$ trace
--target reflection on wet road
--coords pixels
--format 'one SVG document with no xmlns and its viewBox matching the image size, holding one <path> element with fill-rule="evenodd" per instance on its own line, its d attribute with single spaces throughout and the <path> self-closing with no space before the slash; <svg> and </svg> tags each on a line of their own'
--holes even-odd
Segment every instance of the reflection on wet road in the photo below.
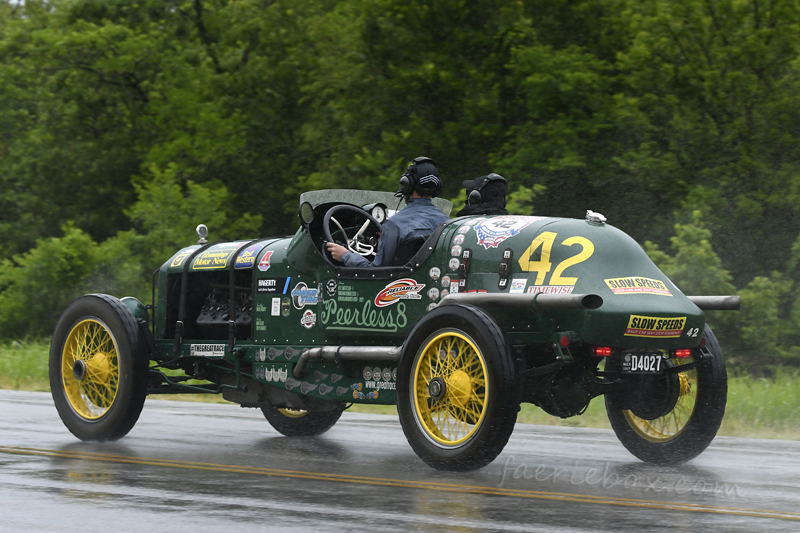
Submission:
<svg viewBox="0 0 800 533">
<path fill-rule="evenodd" d="M 718 438 L 703 455 L 682 467 L 657 467 L 641 463 L 625 451 L 611 431 L 518 425 L 505 451 L 488 468 L 459 475 L 431 470 L 413 454 L 395 417 L 345 413 L 341 421 L 323 437 L 288 439 L 272 430 L 259 411 L 235 406 L 148 400 L 140 420 L 129 436 L 115 443 L 84 443 L 76 440 L 61 424 L 48 394 L 0 391 L 0 497 L 3 531 L 142 531 L 146 530 L 211 531 L 238 525 L 255 525 L 268 530 L 336 531 L 368 528 L 381 531 L 431 530 L 478 531 L 638 531 L 645 530 L 696 531 L 702 528 L 725 531 L 795 531 L 800 523 L 800 442 Z"/>
</svg>

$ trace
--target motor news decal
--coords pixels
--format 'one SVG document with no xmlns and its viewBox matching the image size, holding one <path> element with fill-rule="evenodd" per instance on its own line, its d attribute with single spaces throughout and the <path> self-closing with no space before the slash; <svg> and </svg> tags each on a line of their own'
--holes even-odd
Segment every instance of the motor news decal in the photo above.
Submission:
<svg viewBox="0 0 800 533">
<path fill-rule="evenodd" d="M 474 227 L 478 239 L 477 243 L 486 249 L 499 247 L 497 246 L 510 237 L 517 235 L 524 228 L 533 222 L 544 219 L 544 217 L 506 216 L 500 216 L 488 219 L 481 222 Z"/>
<path fill-rule="evenodd" d="M 404 278 L 393 282 L 389 284 L 382 290 L 378 294 L 375 298 L 374 303 L 377 307 L 386 307 L 394 304 L 401 300 L 418 300 L 422 298 L 419 293 L 425 286 L 425 284 L 418 284 L 415 280 L 408 278 Z"/>
</svg>

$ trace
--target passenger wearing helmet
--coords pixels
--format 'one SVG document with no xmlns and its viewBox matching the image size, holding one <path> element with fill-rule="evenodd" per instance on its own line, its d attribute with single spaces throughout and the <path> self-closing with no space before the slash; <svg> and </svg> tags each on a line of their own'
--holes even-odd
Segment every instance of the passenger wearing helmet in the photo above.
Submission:
<svg viewBox="0 0 800 533">
<path fill-rule="evenodd" d="M 485 176 L 482 176 L 473 180 L 467 180 L 463 181 L 462 186 L 466 189 L 467 195 L 466 206 L 457 213 L 456 216 L 479 215 L 509 215 L 508 211 L 505 208 L 506 202 L 507 180 L 502 176 L 495 173 L 491 173 Z"/>
<path fill-rule="evenodd" d="M 343 246 L 331 242 L 327 242 L 327 249 L 335 261 L 342 261 L 345 265 L 358 267 L 402 265 L 408 260 L 435 228 L 450 219 L 432 203 L 431 199 L 441 193 L 443 185 L 434 161 L 427 157 L 417 157 L 409 165 L 400 180 L 400 190 L 397 194 L 405 199 L 407 207 L 386 220 L 382 225 L 381 234 L 376 255 L 372 263 L 361 255 L 349 251 Z"/>
</svg>

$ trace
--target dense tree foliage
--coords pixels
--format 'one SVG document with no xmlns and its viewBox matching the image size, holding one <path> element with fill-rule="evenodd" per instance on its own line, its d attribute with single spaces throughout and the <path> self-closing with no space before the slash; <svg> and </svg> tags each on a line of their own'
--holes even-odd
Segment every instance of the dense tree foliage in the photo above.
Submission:
<svg viewBox="0 0 800 533">
<path fill-rule="evenodd" d="M 746 302 L 740 314 L 711 317 L 725 332 L 726 346 L 738 366 L 762 373 L 777 364 L 800 363 L 800 0 L 153 0 L 0 0 L 0 335 L 47 334 L 64 302 L 89 286 L 144 295 L 151 271 L 178 246 L 192 241 L 194 225 L 205 221 L 217 237 L 284 233 L 296 227 L 297 193 L 310 188 L 345 187 L 392 189 L 407 160 L 422 153 L 436 158 L 446 182 L 445 196 L 458 198 L 460 181 L 495 170 L 510 179 L 515 212 L 580 217 L 590 207 L 644 244 L 653 258 L 685 292 L 740 293 Z"/>
</svg>

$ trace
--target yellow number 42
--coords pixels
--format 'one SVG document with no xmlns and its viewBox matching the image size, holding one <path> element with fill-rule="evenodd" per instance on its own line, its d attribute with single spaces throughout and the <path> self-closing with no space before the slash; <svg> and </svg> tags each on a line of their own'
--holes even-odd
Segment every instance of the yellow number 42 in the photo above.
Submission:
<svg viewBox="0 0 800 533">
<path fill-rule="evenodd" d="M 537 272 L 537 277 L 534 285 L 542 285 L 552 266 L 550 259 L 552 249 L 557 233 L 551 232 L 544 232 L 536 236 L 519 260 L 519 265 L 523 271 L 532 272 Z M 594 253 L 594 246 L 592 242 L 583 237 L 574 236 L 561 241 L 561 245 L 570 246 L 577 244 L 583 248 L 580 252 L 560 262 L 556 267 L 550 279 L 549 285 L 569 285 L 574 286 L 577 281 L 578 277 L 563 277 L 562 275 L 567 268 L 582 262 L 589 258 Z M 533 256 L 541 246 L 540 260 L 536 261 L 531 260 Z"/>
</svg>

